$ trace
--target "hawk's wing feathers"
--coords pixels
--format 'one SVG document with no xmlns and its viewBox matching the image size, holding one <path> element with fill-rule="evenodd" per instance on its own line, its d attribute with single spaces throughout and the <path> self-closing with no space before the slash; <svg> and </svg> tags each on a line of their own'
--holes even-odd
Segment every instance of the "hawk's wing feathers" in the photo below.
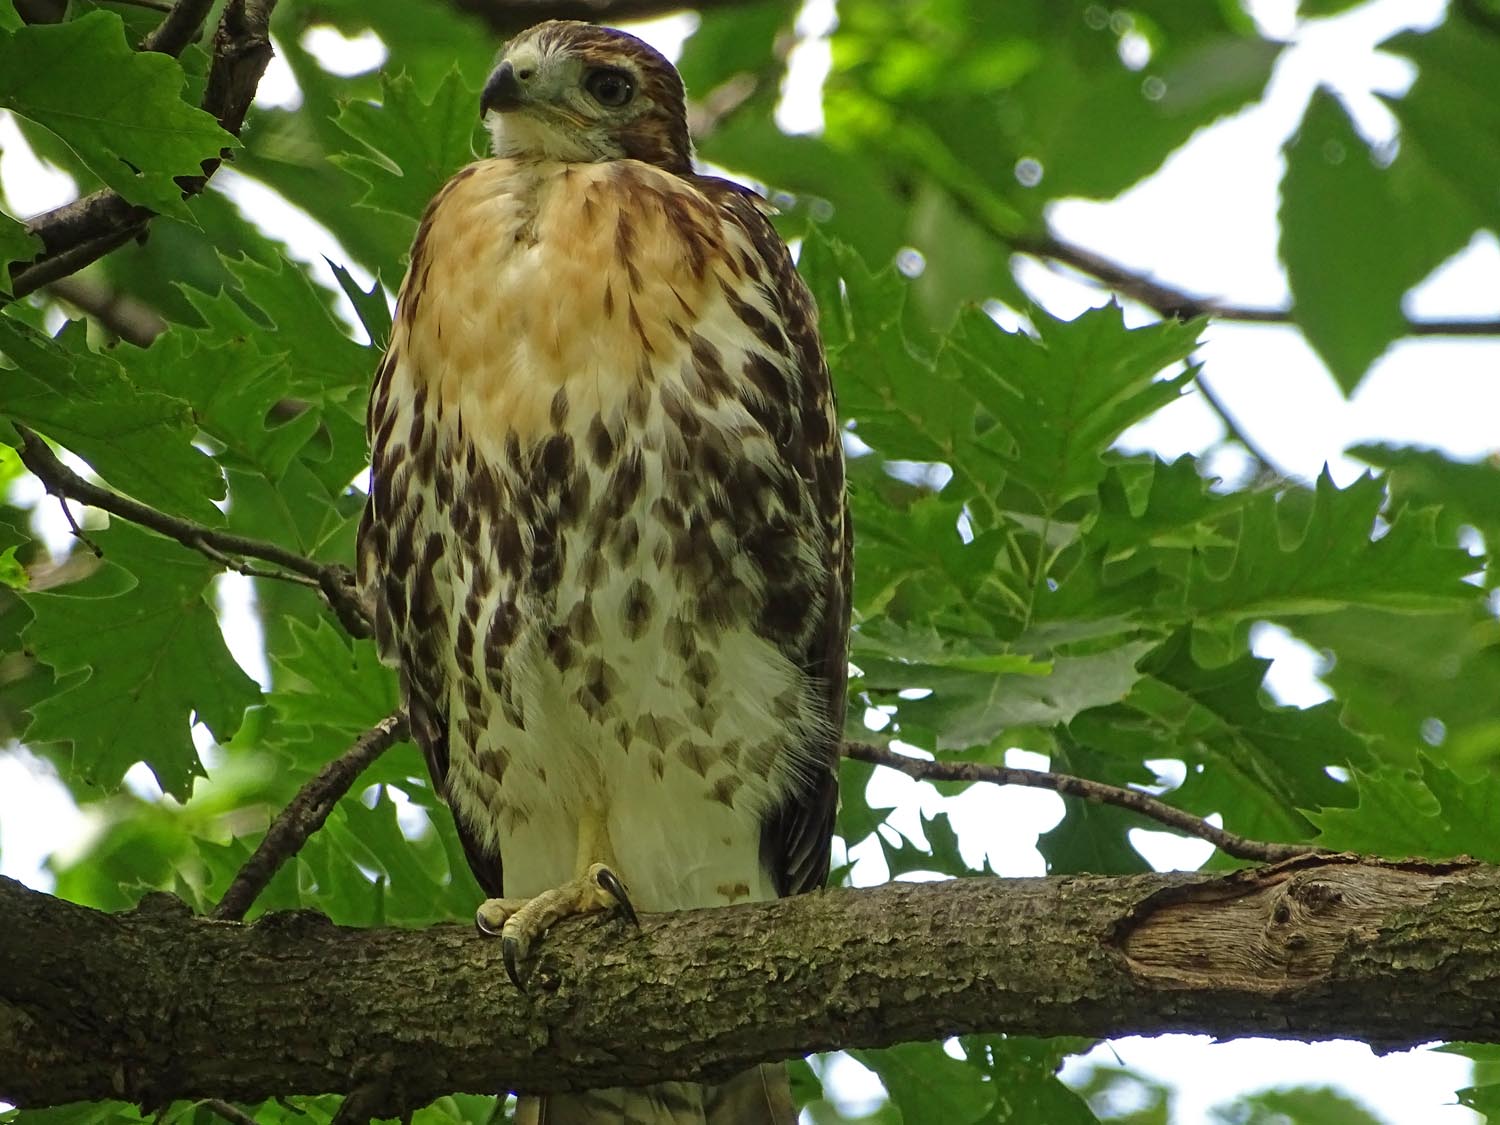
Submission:
<svg viewBox="0 0 1500 1125">
<path fill-rule="evenodd" d="M 715 205 L 724 219 L 743 230 L 759 259 L 759 269 L 746 270 L 748 277 L 758 277 L 761 294 L 778 319 L 793 377 L 786 389 L 788 400 L 777 405 L 784 414 L 776 432 L 780 455 L 802 475 L 812 495 L 831 566 L 820 609 L 821 618 L 795 652 L 786 653 L 820 683 L 826 726 L 817 745 L 804 750 L 809 769 L 805 782 L 765 817 L 762 838 L 763 855 L 782 896 L 820 888 L 827 878 L 837 802 L 838 764 L 844 726 L 851 577 L 851 540 L 845 490 L 843 457 L 833 388 L 818 334 L 816 304 L 794 265 L 785 244 L 766 216 L 770 205 L 748 189 L 716 177 L 692 177 L 691 183 Z"/>
<path fill-rule="evenodd" d="M 438 473 L 435 434 L 419 423 L 426 405 L 421 400 L 405 401 L 392 393 L 392 377 L 400 353 L 392 347 L 378 368 L 367 410 L 367 432 L 372 451 L 371 490 L 358 532 L 358 583 L 372 612 L 381 660 L 397 668 L 413 739 L 422 750 L 436 791 L 445 798 L 449 761 L 449 723 L 445 649 L 449 646 L 448 615 L 442 601 L 447 580 L 447 563 L 442 538 L 422 530 L 419 519 L 424 501 L 412 478 L 415 471 L 430 479 Z M 455 817 L 457 833 L 477 882 L 491 897 L 503 894 L 501 858 L 485 850 L 463 821 Z M 419 229 L 410 272 L 417 275 L 423 263 L 424 240 Z M 408 441 L 393 440 L 398 424 Z M 441 200 L 441 195 L 428 208 L 429 216 Z"/>
</svg>

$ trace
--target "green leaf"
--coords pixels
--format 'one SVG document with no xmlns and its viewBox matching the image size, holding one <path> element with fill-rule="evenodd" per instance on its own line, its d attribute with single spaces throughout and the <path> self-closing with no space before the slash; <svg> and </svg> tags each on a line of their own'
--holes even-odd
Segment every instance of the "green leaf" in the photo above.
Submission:
<svg viewBox="0 0 1500 1125">
<path fill-rule="evenodd" d="M 29 649 L 64 678 L 60 691 L 35 707 L 27 739 L 73 743 L 68 772 L 89 784 L 113 789 L 131 764 L 145 760 L 166 792 L 184 801 L 203 770 L 190 735 L 190 717 L 205 724 L 220 741 L 227 740 L 238 726 L 245 708 L 260 701 L 259 689 L 230 656 L 207 598 L 218 568 L 199 555 L 119 520 L 108 530 L 94 535 L 104 554 L 104 565 L 81 584 L 24 595 L 36 618 L 24 633 Z"/>
<path fill-rule="evenodd" d="M 1453 207 L 1461 200 L 1478 215 L 1478 222 L 1494 230 L 1500 223 L 1500 103 L 1500 41 L 1478 9 L 1472 23 L 1461 6 L 1452 7 L 1445 22 L 1429 32 L 1404 32 L 1381 44 L 1379 48 L 1408 58 L 1418 66 L 1418 77 L 1404 98 L 1386 100 L 1400 125 L 1401 145 L 1415 149 L 1453 192 Z M 1425 216 L 1436 223 L 1448 221 L 1439 213 Z"/>
<path fill-rule="evenodd" d="M 854 420 L 856 434 L 887 457 L 948 464 L 955 472 L 954 489 L 1049 519 L 1070 500 L 1092 493 L 1107 470 L 1102 456 L 1125 429 L 1178 397 L 1191 375 L 1157 380 L 1163 369 L 1184 359 L 1196 344 L 1199 328 L 1170 321 L 1133 330 L 1125 328 L 1119 307 L 1092 310 L 1067 323 L 1035 311 L 1037 338 L 1003 331 L 980 310 L 966 310 L 949 338 L 939 342 L 904 321 L 906 284 L 891 267 L 873 275 L 850 249 L 809 237 L 800 264 L 819 300 L 825 337 L 844 415 Z M 1002 487 L 1007 478 L 1027 491 L 1023 497 L 1006 496 Z"/>
<path fill-rule="evenodd" d="M 1280 252 L 1288 272 L 1298 323 L 1346 393 L 1353 392 L 1374 359 L 1407 330 L 1401 303 L 1404 293 L 1467 243 L 1475 228 L 1474 215 L 1435 179 L 1419 157 L 1404 149 L 1391 166 L 1381 169 L 1335 96 L 1320 89 L 1311 99 L 1297 133 L 1286 147 L 1286 172 L 1282 183 Z"/>
<path fill-rule="evenodd" d="M 1131 829 L 1152 827 L 1152 823 L 1139 815 L 1113 806 L 1098 804 L 1071 797 L 1062 797 L 1066 815 L 1057 825 L 1038 836 L 1036 846 L 1046 862 L 1048 875 L 1083 873 L 1125 875 L 1150 871 L 1151 867 L 1129 842 L 1128 833 Z M 1077 766 L 1069 765 L 1069 770 L 1077 770 Z"/>
<path fill-rule="evenodd" d="M 264 354 L 296 355 L 288 393 L 358 402 L 353 412 L 363 418 L 363 400 L 379 356 L 370 346 L 357 343 L 333 311 L 333 295 L 313 283 L 304 267 L 278 254 L 269 265 L 250 258 L 226 259 L 224 264 L 242 288 L 237 293 L 262 314 L 274 331 L 266 333 L 262 325 L 227 303 L 193 293 L 188 295 L 213 329 L 224 336 L 248 335 Z"/>
<path fill-rule="evenodd" d="M 1418 749 L 1436 744 L 1448 765 L 1468 769 L 1492 767 L 1500 758 L 1500 719 L 1492 702 L 1500 696 L 1500 623 L 1480 599 L 1446 613 L 1403 615 L 1357 607 L 1288 623 L 1300 639 L 1332 655 L 1323 677 L 1343 705 L 1345 722 L 1371 739 L 1382 761 L 1394 765 L 1414 767 Z"/>
<path fill-rule="evenodd" d="M 1100 1117 L 1114 1125 L 1170 1125 L 1174 1119 L 1172 1111 L 1173 1088 L 1153 1078 L 1122 1067 L 1090 1065 L 1081 1081 L 1075 1080 L 1070 1084 L 1091 1106 Z"/>
<path fill-rule="evenodd" d="M 922 832 L 927 842 L 926 848 L 900 833 L 894 845 L 883 832 L 877 834 L 891 879 L 914 872 L 927 872 L 950 875 L 961 874 L 969 870 L 960 853 L 957 836 L 946 814 L 937 813 L 930 817 L 920 814 Z"/>
<path fill-rule="evenodd" d="M 13 262 L 29 261 L 44 249 L 39 239 L 29 233 L 24 224 L 0 211 L 0 292 L 9 292 L 9 265 Z"/>
<path fill-rule="evenodd" d="M 1500 466 L 1487 459 L 1473 462 L 1456 460 L 1436 450 L 1380 444 L 1360 444 L 1350 448 L 1347 452 L 1372 466 L 1389 471 L 1388 479 L 1393 505 L 1442 506 L 1444 516 L 1457 523 L 1468 524 L 1480 531 L 1491 555 L 1500 549 Z M 1492 572 L 1487 580 L 1492 586 L 1500 577 Z"/>
<path fill-rule="evenodd" d="M 1373 763 L 1363 740 L 1341 725 L 1337 703 L 1301 709 L 1271 705 L 1262 688 L 1269 661 L 1246 655 L 1221 666 L 1201 663 L 1192 653 L 1189 633 L 1183 630 L 1142 663 L 1143 675 L 1122 705 L 1081 714 L 1069 727 L 1071 736 L 1094 753 L 1128 765 L 1155 758 L 1180 759 L 1188 768 L 1183 786 L 1164 795 L 1166 801 L 1200 815 L 1220 813 L 1230 829 L 1260 839 L 1304 839 L 1310 832 L 1298 809 L 1349 804 L 1354 796 L 1327 774 L 1326 767 L 1367 767 Z"/>
<path fill-rule="evenodd" d="M 368 291 L 363 290 L 353 276 L 344 266 L 325 258 L 341 289 L 349 299 L 370 340 L 370 346 L 376 349 L 384 350 L 390 338 L 392 327 L 391 311 L 387 301 L 386 291 L 377 277 Z"/>
<path fill-rule="evenodd" d="M 992 422 L 1003 425 L 1015 442 L 1011 450 L 999 449 L 1001 463 L 1014 481 L 1037 497 L 1036 513 L 1054 515 L 1067 501 L 1093 492 L 1106 472 L 1103 455 L 1125 429 L 1177 398 L 1192 379 L 1191 371 L 1166 379 L 1156 378 L 1165 368 L 1186 358 L 1195 346 L 1202 326 L 1168 321 L 1130 330 L 1125 326 L 1122 308 L 1114 305 L 1088 311 L 1071 321 L 1056 320 L 1038 310 L 1032 314 L 1038 338 L 1001 331 L 984 313 L 972 309 L 962 317 L 953 337 L 963 384 Z"/>
<path fill-rule="evenodd" d="M 995 1091 L 967 1061 L 951 1058 L 938 1043 L 908 1043 L 878 1051 L 856 1050 L 848 1052 L 852 1057 L 878 1074 L 906 1122 L 944 1122 L 953 1125 L 970 1125 L 985 1120 L 995 1100 Z"/>
<path fill-rule="evenodd" d="M 840 145 L 833 134 L 819 137 L 783 134 L 766 112 L 735 114 L 701 141 L 700 156 L 719 165 L 772 186 L 779 192 L 790 193 L 791 199 L 778 200 L 801 218 L 809 234 L 817 230 L 848 243 L 869 261 L 887 264 L 905 241 L 906 206 L 894 184 L 889 183 L 878 165 L 856 146 Z"/>
<path fill-rule="evenodd" d="M 1067 1056 L 1088 1051 L 1093 1043 L 1076 1037 L 1040 1038 L 1024 1036 L 961 1036 L 959 1041 L 969 1065 L 985 1075 L 997 1092 L 994 1108 L 985 1121 L 1018 1125 L 1045 1122 L 1049 1125 L 1095 1125 L 1096 1117 L 1085 1101 L 1060 1081 L 1057 1074 Z"/>
<path fill-rule="evenodd" d="M 777 36 L 789 30 L 793 15 L 779 0 L 755 0 L 726 7 L 701 11 L 699 24 L 685 44 L 677 66 L 690 97 L 703 101 L 719 85 L 742 74 L 757 75 L 763 83 L 767 81 L 766 71 L 778 72 L 781 68 L 775 47 Z"/>
<path fill-rule="evenodd" d="M 1439 610 L 1475 596 L 1463 579 L 1478 570 L 1478 563 L 1463 550 L 1437 544 L 1432 511 L 1396 512 L 1376 538 L 1377 522 L 1386 494 L 1381 480 L 1365 477 L 1340 491 L 1325 471 L 1316 484 L 1309 513 L 1303 493 L 1257 494 L 1244 508 L 1237 549 L 1228 567 L 1203 557 L 1194 560 L 1184 597 L 1196 616 L 1239 620 L 1254 617 L 1328 612 L 1356 604 L 1409 611 Z"/>
<path fill-rule="evenodd" d="M 0 35 L 0 104 L 50 130 L 63 140 L 98 178 L 130 202 L 185 217 L 188 213 L 173 177 L 201 175 L 201 162 L 219 157 L 221 148 L 239 143 L 208 114 L 182 101 L 183 72 L 177 60 L 161 53 L 132 50 L 125 38 L 120 17 L 98 10 L 63 23 L 25 26 Z M 87 59 L 87 81 L 80 81 L 76 60 Z"/>
<path fill-rule="evenodd" d="M 1336 849 L 1395 858 L 1419 856 L 1434 859 L 1465 855 L 1487 862 L 1500 862 L 1500 849 L 1493 828 L 1500 813 L 1500 779 L 1490 772 L 1464 777 L 1422 754 L 1419 771 L 1387 767 L 1371 772 L 1355 771 L 1360 803 L 1354 808 L 1327 809 L 1307 814 L 1320 831 L 1319 844 Z"/>
<path fill-rule="evenodd" d="M 1214 1107 L 1210 1112 L 1211 1125 L 1385 1125 L 1384 1119 L 1375 1115 L 1358 1101 L 1343 1091 L 1330 1087 L 1297 1087 L 1262 1091 L 1236 1100 L 1232 1105 Z"/>
<path fill-rule="evenodd" d="M 479 150 L 478 90 L 469 88 L 455 69 L 446 76 L 428 100 L 421 97 L 413 80 L 404 74 L 382 75 L 380 103 L 356 100 L 345 105 L 337 120 L 338 127 L 363 148 L 333 156 L 333 162 L 368 185 L 359 205 L 403 218 L 412 228 L 441 185 L 461 167 L 473 160 Z"/>
<path fill-rule="evenodd" d="M 1054 656 L 1049 669 L 1031 662 L 1017 665 L 1021 673 L 972 670 L 964 667 L 855 657 L 865 676 L 855 684 L 862 689 L 893 691 L 928 688 L 932 694 L 923 699 L 899 701 L 898 717 L 903 737 L 944 750 L 961 750 L 990 743 L 1016 727 L 1045 727 L 1068 722 L 1084 710 L 1120 702 L 1140 677 L 1135 665 L 1157 645 L 1154 641 L 1135 641 L 1096 653 Z M 1006 660 L 1026 659 L 996 654 Z"/>
<path fill-rule="evenodd" d="M 277 685 L 271 699 L 280 717 L 287 722 L 329 728 L 350 736 L 360 733 L 395 710 L 398 702 L 394 674 L 380 664 L 371 641 L 349 641 L 321 617 L 312 627 L 296 621 L 289 623 L 294 647 L 290 651 L 272 656 Z"/>
<path fill-rule="evenodd" d="M 6 315 L 0 315 L 0 354 L 16 366 L 10 370 L 0 368 L 0 382 L 5 388 L 0 407 L 4 414 L 47 435 L 85 459 L 108 483 L 148 504 L 207 523 L 222 523 L 222 515 L 210 501 L 224 497 L 223 479 L 211 460 L 191 444 L 196 431 L 186 404 L 179 399 L 131 385 L 115 358 L 88 350 L 83 324 L 74 322 L 53 341 Z"/>
<path fill-rule="evenodd" d="M 24 566 L 17 557 L 18 545 L 11 545 L 0 550 L 0 584 L 16 590 L 25 590 L 29 584 L 29 579 Z M 0 530 L 9 531 L 8 527 L 0 526 Z"/>
<path fill-rule="evenodd" d="M 1460 1103 L 1486 1116 L 1488 1121 L 1500 1120 L 1500 1082 L 1493 1081 L 1500 1076 L 1500 1045 L 1475 1043 L 1450 1043 L 1434 1047 L 1436 1051 L 1463 1056 L 1474 1063 L 1474 1085 L 1460 1089 L 1456 1092 Z"/>
<path fill-rule="evenodd" d="M 433 832 L 412 840 L 405 834 L 397 818 L 397 807 L 385 787 L 379 789 L 372 808 L 359 798 L 341 801 L 326 830 L 325 842 L 362 868 L 377 872 L 379 917 L 366 917 L 365 925 L 430 925 L 438 921 L 471 920 L 476 902 L 469 879 L 451 879 L 448 860 Z M 449 816 L 445 809 L 437 815 Z"/>
<path fill-rule="evenodd" d="M 1364 2 L 1364 0 L 1298 0 L 1297 6 L 1299 18 L 1321 18 L 1336 15 L 1349 10 Z"/>
<path fill-rule="evenodd" d="M 201 432 L 218 443 L 217 460 L 228 470 L 251 470 L 278 481 L 318 427 L 319 411 L 309 409 L 286 421 L 274 421 L 277 406 L 292 392 L 292 378 L 283 356 L 263 356 L 250 340 L 242 336 L 215 347 L 209 335 L 176 330 L 165 333 L 146 351 L 117 350 L 115 354 L 125 359 L 129 377 L 141 387 L 153 387 L 190 403 Z"/>
</svg>

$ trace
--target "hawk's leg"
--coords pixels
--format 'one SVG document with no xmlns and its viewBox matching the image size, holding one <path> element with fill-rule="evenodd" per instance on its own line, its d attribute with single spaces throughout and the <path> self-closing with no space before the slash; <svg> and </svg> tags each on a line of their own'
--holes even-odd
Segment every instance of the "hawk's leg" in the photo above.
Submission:
<svg viewBox="0 0 1500 1125">
<path fill-rule="evenodd" d="M 634 924 L 638 921 L 623 883 L 611 868 L 613 858 L 602 814 L 592 813 L 580 820 L 576 878 L 563 885 L 546 891 L 528 900 L 503 898 L 486 900 L 476 911 L 476 924 L 482 933 L 501 937 L 503 957 L 508 975 L 518 988 L 525 988 L 518 968 L 533 942 L 555 923 L 567 917 L 597 912 L 616 907 Z"/>
</svg>

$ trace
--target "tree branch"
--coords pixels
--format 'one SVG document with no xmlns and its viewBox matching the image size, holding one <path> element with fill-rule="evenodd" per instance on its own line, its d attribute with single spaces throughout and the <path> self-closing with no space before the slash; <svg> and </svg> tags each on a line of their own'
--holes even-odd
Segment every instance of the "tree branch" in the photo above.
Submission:
<svg viewBox="0 0 1500 1125">
<path fill-rule="evenodd" d="M 382 1060 L 389 1096 L 376 1115 L 391 1116 L 455 1091 L 550 1091 L 728 1074 L 754 1062 L 840 1047 L 872 1047 L 970 1032 L 1097 1036 L 1170 1032 L 1362 1039 L 1393 1049 L 1437 1039 L 1500 1041 L 1500 868 L 1465 861 L 1388 863 L 1334 855 L 1222 875 L 1164 874 L 1013 879 L 982 878 L 815 893 L 769 903 L 643 916 L 641 929 L 599 918 L 560 923 L 539 946 L 529 994 L 507 984 L 498 945 L 455 923 L 420 931 L 343 929 L 310 912 L 270 915 L 249 926 L 195 918 L 171 896 L 153 895 L 128 914 L 107 915 L 0 880 L 7 940 L 0 944 L 0 1097 L 28 1107 L 117 1097 L 146 1104 L 209 1097 L 250 1104 L 274 1095 L 347 1092 L 365 1083 L 354 1060 Z"/>
<path fill-rule="evenodd" d="M 220 921 L 240 921 L 283 864 L 300 850 L 308 838 L 322 826 L 330 812 L 361 774 L 385 751 L 408 735 L 405 716 L 399 713 L 388 716 L 360 736 L 343 754 L 326 764 L 321 771 L 306 783 L 288 805 L 278 814 L 259 845 L 237 874 L 209 916 Z"/>
<path fill-rule="evenodd" d="M 162 53 L 175 57 L 197 38 L 203 23 L 212 7 L 213 0 L 178 0 L 169 9 L 164 19 L 140 44 L 140 50 Z"/>
<path fill-rule="evenodd" d="M 1165 318 L 1185 319 L 1207 316 L 1222 320 L 1256 323 L 1291 324 L 1295 322 L 1293 310 L 1284 308 L 1248 307 L 1228 304 L 1160 282 L 1095 252 L 1048 234 L 1018 236 L 1007 234 L 1005 238 L 1017 252 L 1063 264 L 1098 281 L 1124 297 L 1146 306 Z M 1500 319 L 1458 319 L 1408 320 L 1404 334 L 1416 336 L 1500 336 Z"/>
<path fill-rule="evenodd" d="M 106 488 L 89 482 L 64 465 L 38 435 L 22 425 L 15 426 L 23 441 L 18 454 L 24 465 L 42 482 L 49 494 L 81 502 L 153 530 L 211 558 L 221 566 L 258 577 L 301 582 L 319 589 L 343 626 L 353 637 L 371 636 L 371 625 L 350 570 L 342 565 L 320 563 L 274 543 L 248 538 L 168 514 Z M 240 561 L 249 557 L 274 564 L 282 570 L 271 571 L 250 567 Z"/>
<path fill-rule="evenodd" d="M 78 270 L 143 233 L 154 211 L 128 203 L 116 191 L 105 189 L 47 212 L 27 223 L 27 230 L 42 241 L 44 253 L 29 264 L 11 267 L 11 299 L 17 299 Z M 238 136 L 262 74 L 272 54 L 268 26 L 276 0 L 228 0 L 215 33 L 213 54 L 202 105 L 229 133 Z M 142 44 L 142 49 L 177 55 L 194 38 L 211 4 L 210 0 L 179 0 L 170 13 Z M 222 160 L 205 161 L 201 175 L 177 179 L 186 197 L 201 191 Z"/>
<path fill-rule="evenodd" d="M 1309 845 L 1259 842 L 1216 827 L 1201 818 L 1174 807 L 1143 792 L 1065 774 L 971 762 L 957 762 L 917 759 L 871 743 L 845 742 L 843 751 L 849 758 L 891 768 L 918 780 L 976 782 L 1037 788 L 1134 811 L 1178 831 L 1209 841 L 1231 857 L 1261 862 L 1277 862 L 1299 857 L 1331 854 L 1328 850 Z"/>
</svg>

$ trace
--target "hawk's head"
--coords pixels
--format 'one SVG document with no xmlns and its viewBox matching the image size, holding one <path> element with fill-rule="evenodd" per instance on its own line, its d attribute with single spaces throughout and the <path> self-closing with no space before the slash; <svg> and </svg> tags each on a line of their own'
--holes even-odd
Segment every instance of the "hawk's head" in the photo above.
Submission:
<svg viewBox="0 0 1500 1125">
<path fill-rule="evenodd" d="M 620 31 L 572 21 L 548 21 L 526 30 L 507 45 L 481 96 L 481 113 L 488 122 L 496 155 L 592 162 L 634 158 L 680 174 L 691 171 L 691 143 L 687 127 L 682 81 L 672 63 L 640 39 Z"/>
</svg>

